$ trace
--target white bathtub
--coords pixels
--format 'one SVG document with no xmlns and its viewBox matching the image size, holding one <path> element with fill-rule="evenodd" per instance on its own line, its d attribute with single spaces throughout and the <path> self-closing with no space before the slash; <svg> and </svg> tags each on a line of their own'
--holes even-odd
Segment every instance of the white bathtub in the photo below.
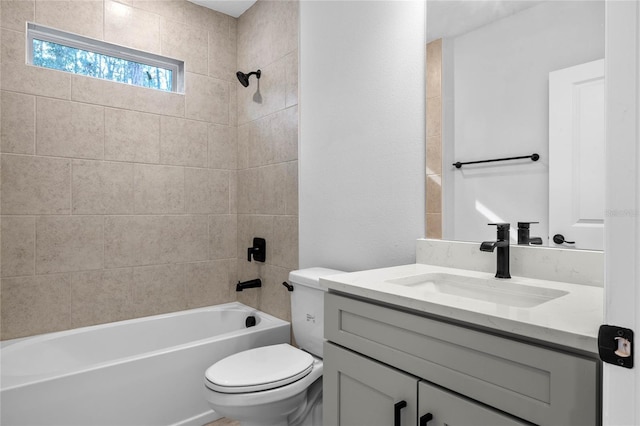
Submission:
<svg viewBox="0 0 640 426">
<path fill-rule="evenodd" d="M 211 364 L 233 353 L 255 347 L 290 341 L 290 324 L 239 303 L 221 305 L 94 326 L 3 342 L 0 352 L 0 422 L 3 426 L 22 425 L 109 425 L 202 425 L 221 417 L 209 409 L 203 397 L 203 374 Z M 245 320 L 250 314 L 256 317 L 257 326 L 245 328 Z"/>
</svg>

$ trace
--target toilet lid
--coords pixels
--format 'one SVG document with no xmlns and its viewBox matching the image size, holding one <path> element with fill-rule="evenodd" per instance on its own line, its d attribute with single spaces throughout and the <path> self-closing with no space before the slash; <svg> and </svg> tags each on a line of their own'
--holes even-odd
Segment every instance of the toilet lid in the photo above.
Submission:
<svg viewBox="0 0 640 426">
<path fill-rule="evenodd" d="M 207 369 L 205 374 L 207 387 L 215 391 L 225 393 L 238 393 L 253 392 L 271 389 L 289 384 L 296 381 L 310 373 L 313 367 L 313 357 L 309 354 L 286 343 L 247 350 L 227 357 L 217 362 Z"/>
</svg>

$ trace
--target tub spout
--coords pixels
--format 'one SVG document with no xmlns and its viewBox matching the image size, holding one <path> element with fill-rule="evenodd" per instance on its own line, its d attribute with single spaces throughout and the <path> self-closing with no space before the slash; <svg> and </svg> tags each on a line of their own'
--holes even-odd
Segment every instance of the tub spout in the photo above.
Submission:
<svg viewBox="0 0 640 426">
<path fill-rule="evenodd" d="M 236 291 L 239 292 L 244 290 L 244 289 L 261 287 L 262 285 L 261 280 L 259 279 L 253 279 L 255 280 L 244 281 L 246 282 L 241 282 L 239 281 L 236 286 Z"/>
</svg>

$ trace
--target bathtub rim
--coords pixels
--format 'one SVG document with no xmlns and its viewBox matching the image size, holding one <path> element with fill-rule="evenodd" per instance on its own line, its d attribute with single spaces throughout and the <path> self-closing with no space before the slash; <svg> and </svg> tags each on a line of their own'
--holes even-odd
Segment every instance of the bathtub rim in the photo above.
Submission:
<svg viewBox="0 0 640 426">
<path fill-rule="evenodd" d="M 235 301 L 222 304 L 165 313 L 106 323 L 47 333 L 1 341 L 0 352 L 0 367 L 2 360 L 2 352 L 16 345 L 27 344 L 35 344 L 54 339 L 59 337 L 89 332 L 96 329 L 120 326 L 137 322 L 154 320 L 174 317 L 190 313 L 203 312 L 215 310 L 226 310 L 235 309 L 247 312 L 247 315 L 255 315 L 261 318 L 256 326 L 232 331 L 205 338 L 142 353 L 91 364 L 74 369 L 29 375 L 4 375 L 4 368 L 0 368 L 0 393 L 5 391 L 31 385 L 50 380 L 84 373 L 105 367 L 157 356 L 182 349 L 198 346 L 214 341 L 231 339 L 240 335 L 257 333 L 259 331 L 284 326 L 291 327 L 291 323 L 239 302 Z M 20 377 L 25 379 L 18 383 L 5 384 L 9 378 Z"/>
</svg>

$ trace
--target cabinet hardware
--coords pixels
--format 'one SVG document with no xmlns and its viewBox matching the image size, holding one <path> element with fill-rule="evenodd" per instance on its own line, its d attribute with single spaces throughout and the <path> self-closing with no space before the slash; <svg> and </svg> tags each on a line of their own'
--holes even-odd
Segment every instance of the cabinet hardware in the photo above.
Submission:
<svg viewBox="0 0 640 426">
<path fill-rule="evenodd" d="M 433 415 L 430 413 L 428 413 L 419 418 L 419 426 L 427 426 L 427 423 L 432 420 L 433 420 Z"/>
<path fill-rule="evenodd" d="M 407 407 L 407 402 L 403 400 L 394 404 L 394 426 L 401 426 L 401 410 L 406 407 Z"/>
</svg>

